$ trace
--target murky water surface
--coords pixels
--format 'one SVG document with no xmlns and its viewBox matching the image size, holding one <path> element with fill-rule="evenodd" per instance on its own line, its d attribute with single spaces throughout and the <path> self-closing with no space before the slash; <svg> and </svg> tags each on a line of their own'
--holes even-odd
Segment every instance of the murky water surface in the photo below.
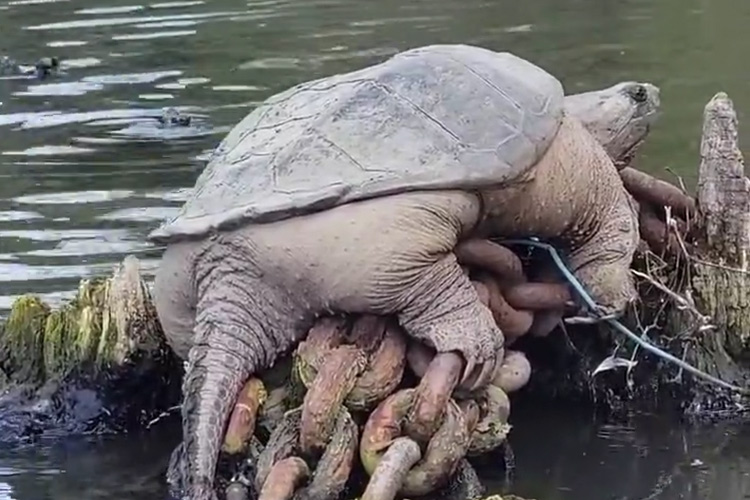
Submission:
<svg viewBox="0 0 750 500">
<path fill-rule="evenodd" d="M 17 295 L 31 290 L 54 303 L 70 295 L 80 278 L 105 273 L 128 252 L 141 255 L 147 275 L 152 274 L 161 250 L 143 242 L 147 232 L 175 210 L 187 196 L 207 154 L 236 122 L 267 96 L 302 81 L 375 63 L 399 50 L 428 43 L 459 42 L 511 50 L 542 65 L 562 79 L 569 93 L 603 87 L 624 79 L 650 80 L 661 86 L 664 113 L 641 158 L 641 167 L 667 177 L 666 166 L 690 183 L 694 182 L 703 105 L 718 90 L 728 91 L 743 116 L 750 107 L 750 85 L 747 75 L 749 2 L 741 0 L 539 0 L 409 0 L 191 0 L 144 3 L 134 0 L 0 0 L 0 51 L 28 64 L 47 54 L 62 58 L 64 74 L 44 82 L 22 77 L 0 77 L 0 317 Z M 742 438 L 729 431 L 718 438 L 648 425 L 633 429 L 595 427 L 571 417 L 567 428 L 544 424 L 517 428 L 520 481 L 526 491 L 540 498 L 713 498 L 725 500 L 745 498 L 748 467 L 740 453 Z M 166 459 L 171 440 L 153 435 L 137 439 L 119 438 L 54 447 L 38 446 L 0 452 L 0 498 L 143 498 Z M 163 106 L 173 106 L 195 117 L 188 129 L 160 130 L 155 118 Z M 654 488 L 672 476 L 679 485 L 672 493 L 658 493 Z M 750 124 L 740 132 L 747 139 Z"/>
</svg>

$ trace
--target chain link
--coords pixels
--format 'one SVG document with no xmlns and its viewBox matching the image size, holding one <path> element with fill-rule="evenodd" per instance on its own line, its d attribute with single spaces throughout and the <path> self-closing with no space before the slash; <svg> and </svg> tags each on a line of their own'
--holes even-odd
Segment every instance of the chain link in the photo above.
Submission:
<svg viewBox="0 0 750 500">
<path fill-rule="evenodd" d="M 484 454 L 508 444 L 510 402 L 507 394 L 526 385 L 531 368 L 522 352 L 500 349 L 494 381 L 481 390 L 467 393 L 458 384 L 464 361 L 457 353 L 436 353 L 429 346 L 409 340 L 393 318 L 363 315 L 320 318 L 293 354 L 292 379 L 299 382 L 300 397 L 289 396 L 293 409 L 284 413 L 259 456 L 252 484 L 262 500 L 332 500 L 340 495 L 356 463 L 356 452 L 371 481 L 367 491 L 381 491 L 384 483 L 401 496 L 421 496 L 433 493 L 450 482 L 464 457 Z M 491 310 L 500 329 L 512 339 L 527 333 L 536 315 L 569 306 L 570 295 L 560 283 L 531 283 L 526 279 L 520 259 L 507 248 L 485 240 L 471 240 L 457 253 L 484 304 Z M 267 397 L 258 378 L 249 380 L 230 419 L 230 429 L 240 426 L 244 431 L 235 435 L 232 449 L 252 435 L 257 412 Z M 420 381 L 418 386 L 399 389 L 407 362 Z M 361 439 L 354 417 L 363 413 L 366 418 Z M 295 389 L 293 383 L 287 391 L 291 394 Z"/>
<path fill-rule="evenodd" d="M 303 406 L 300 443 L 303 451 L 311 456 L 319 453 L 330 440 L 339 410 L 344 406 L 354 411 L 369 409 L 395 390 L 402 378 L 406 362 L 405 358 L 406 344 L 401 330 L 386 318 L 366 315 L 358 317 L 352 322 L 340 317 L 323 318 L 311 329 L 307 339 L 300 344 L 297 352 L 295 365 L 299 378 L 307 388 L 303 401 Z"/>
<path fill-rule="evenodd" d="M 343 345 L 350 345 L 356 347 L 365 359 L 365 366 L 357 375 L 351 390 L 345 395 L 344 404 L 353 411 L 366 411 L 372 408 L 395 390 L 401 381 L 405 366 L 406 341 L 405 336 L 396 322 L 390 318 L 371 315 L 362 315 L 353 319 L 341 317 L 326 317 L 319 319 L 306 338 L 298 347 L 295 357 L 295 369 L 300 380 L 309 389 L 316 379 L 316 375 L 333 350 Z"/>
<path fill-rule="evenodd" d="M 354 466 L 359 442 L 359 431 L 350 411 L 367 411 L 395 390 L 401 381 L 406 363 L 405 357 L 406 345 L 403 335 L 393 321 L 375 316 L 361 316 L 356 318 L 329 317 L 321 318 L 310 331 L 306 340 L 300 344 L 294 357 L 293 372 L 306 390 L 299 407 L 286 413 L 274 429 L 259 459 L 254 484 L 262 500 L 316 499 L 324 500 L 337 498 L 343 490 Z"/>
<path fill-rule="evenodd" d="M 535 282 L 530 282 L 525 274 L 522 261 L 512 250 L 498 243 L 482 239 L 470 239 L 458 245 L 455 251 L 458 260 L 470 276 L 481 300 L 492 312 L 498 326 L 504 334 L 506 346 L 512 345 L 515 340 L 531 331 L 536 335 L 545 336 L 561 319 L 566 309 L 575 308 L 570 289 L 550 267 L 541 266 Z"/>
<path fill-rule="evenodd" d="M 302 406 L 286 413 L 274 430 L 266 446 L 259 457 L 254 485 L 259 493 L 259 500 L 289 500 L 293 498 L 300 500 L 331 500 L 339 497 L 345 487 L 354 466 L 358 444 L 358 428 L 347 409 L 342 408 L 338 416 L 331 441 L 327 444 L 319 460 L 305 454 L 300 447 L 300 431 L 302 423 Z M 312 468 L 308 465 L 316 462 L 316 466 Z"/>
<path fill-rule="evenodd" d="M 383 474 L 381 467 L 388 468 L 392 459 L 382 462 L 393 442 L 400 437 L 407 437 L 424 450 L 420 459 L 403 475 L 398 494 L 406 496 L 420 496 L 428 494 L 446 484 L 468 451 L 473 427 L 477 421 L 476 417 L 468 418 L 461 407 L 450 395 L 457 382 L 462 366 L 462 358 L 452 353 L 441 353 L 434 357 L 417 387 L 403 389 L 389 396 L 375 408 L 366 422 L 360 444 L 360 458 L 366 472 L 372 477 L 377 478 Z"/>
</svg>

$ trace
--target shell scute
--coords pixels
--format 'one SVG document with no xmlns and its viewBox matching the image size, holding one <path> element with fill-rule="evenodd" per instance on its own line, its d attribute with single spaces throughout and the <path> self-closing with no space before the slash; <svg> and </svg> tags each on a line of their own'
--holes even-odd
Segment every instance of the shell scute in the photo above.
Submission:
<svg viewBox="0 0 750 500">
<path fill-rule="evenodd" d="M 563 118 L 563 87 L 556 78 L 535 65 L 513 55 L 465 45 L 432 45 L 402 52 L 377 65 L 300 84 L 270 97 L 235 126 L 219 145 L 179 214 L 148 235 L 153 241 L 164 242 L 187 236 L 199 237 L 210 232 L 242 224 L 270 222 L 358 200 L 415 190 L 473 189 L 509 181 L 527 172 L 548 148 Z"/>
</svg>

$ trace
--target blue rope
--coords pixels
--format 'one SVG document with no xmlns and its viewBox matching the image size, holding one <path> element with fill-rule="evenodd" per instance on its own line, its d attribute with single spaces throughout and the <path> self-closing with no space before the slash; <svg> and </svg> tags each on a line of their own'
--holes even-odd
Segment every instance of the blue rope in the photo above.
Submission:
<svg viewBox="0 0 750 500">
<path fill-rule="evenodd" d="M 717 378 L 702 371 L 666 352 L 660 348 L 635 334 L 615 318 L 605 318 L 604 320 L 617 330 L 631 339 L 644 349 L 670 362 L 699 377 L 726 388 L 746 394 L 750 394 L 750 389 L 740 387 Z M 579 281 L 566 266 L 556 249 L 551 245 L 535 239 L 516 239 L 500 240 L 506 244 L 516 244 L 540 248 L 545 250 L 552 256 L 553 260 L 565 277 L 582 298 L 595 316 L 600 317 L 595 302 Z"/>
</svg>

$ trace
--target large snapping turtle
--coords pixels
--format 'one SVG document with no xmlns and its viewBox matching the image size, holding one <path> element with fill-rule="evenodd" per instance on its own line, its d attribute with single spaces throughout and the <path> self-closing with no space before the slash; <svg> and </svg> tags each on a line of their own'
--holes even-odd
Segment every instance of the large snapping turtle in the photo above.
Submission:
<svg viewBox="0 0 750 500">
<path fill-rule="evenodd" d="M 183 388 L 183 455 L 169 477 L 180 477 L 183 494 L 192 500 L 213 499 L 215 465 L 228 415 L 246 378 L 271 366 L 280 354 L 296 344 L 320 314 L 331 312 L 395 315 L 407 333 L 441 351 L 459 351 L 466 362 L 462 380 L 466 387 L 477 387 L 489 382 L 504 337 L 451 252 L 458 242 L 474 234 L 536 236 L 553 240 L 568 251 L 569 266 L 604 308 L 620 312 L 635 295 L 628 270 L 638 239 L 637 216 L 610 157 L 598 141 L 611 145 L 611 157 L 630 151 L 632 144 L 608 141 L 606 123 L 619 123 L 626 112 L 638 134 L 630 135 L 634 144 L 643 137 L 658 101 L 658 90 L 651 85 L 631 83 L 591 95 L 590 99 L 610 98 L 625 102 L 625 107 L 565 105 L 561 82 L 540 68 L 513 55 L 465 45 L 434 45 L 401 52 L 379 65 L 301 84 L 268 99 L 236 126 L 221 143 L 179 215 L 151 233 L 152 241 L 168 244 L 155 279 L 155 298 L 159 316 L 173 349 L 188 362 Z M 596 139 L 572 113 L 593 113 L 584 122 L 599 125 Z"/>
</svg>

